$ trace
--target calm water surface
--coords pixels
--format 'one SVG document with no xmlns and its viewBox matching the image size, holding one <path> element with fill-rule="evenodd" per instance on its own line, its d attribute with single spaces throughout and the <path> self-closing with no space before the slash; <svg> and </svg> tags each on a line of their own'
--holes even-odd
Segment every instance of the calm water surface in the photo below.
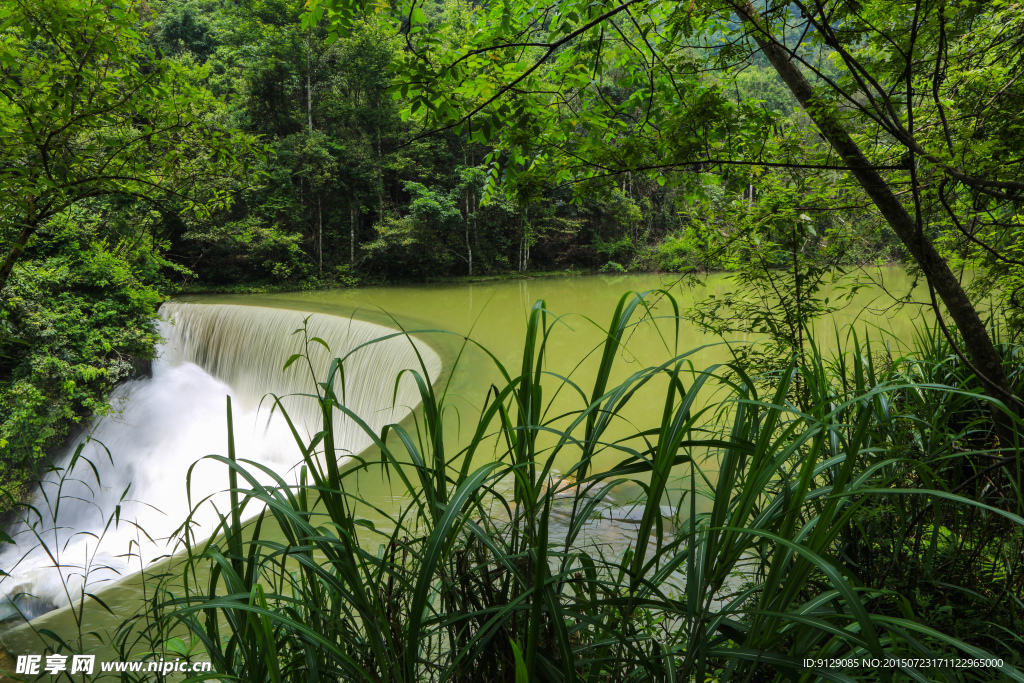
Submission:
<svg viewBox="0 0 1024 683">
<path fill-rule="evenodd" d="M 678 326 L 667 296 L 656 291 L 667 289 L 682 311 L 709 295 L 722 296 L 736 287 L 727 275 L 715 274 L 703 278 L 697 285 L 681 286 L 677 277 L 652 275 L 566 277 L 447 285 L 428 285 L 301 293 L 198 297 L 193 301 L 283 308 L 362 318 L 385 324 L 399 324 L 408 330 L 445 330 L 456 335 L 425 332 L 419 335 L 439 351 L 453 372 L 437 389 L 447 392 L 449 404 L 459 407 L 463 432 L 471 428 L 492 383 L 502 384 L 499 368 L 476 346 L 463 340 L 464 336 L 490 351 L 513 378 L 519 371 L 529 311 L 541 299 L 551 313 L 551 333 L 546 352 L 546 370 L 567 377 L 589 395 L 600 359 L 600 350 L 617 301 L 627 292 L 648 292 L 652 313 L 637 312 L 624 349 L 618 355 L 612 380 L 613 384 L 646 367 L 655 366 L 688 351 L 687 359 L 697 371 L 733 360 L 729 345 L 683 320 Z M 911 339 L 920 306 L 892 307 L 892 298 L 879 288 L 863 288 L 838 312 L 817 322 L 815 334 L 826 353 L 838 345 L 849 327 L 892 342 Z M 640 426 L 661 418 L 665 391 L 652 387 L 634 400 L 623 416 Z M 914 281 L 901 269 L 887 268 L 871 272 L 892 294 L 905 295 Z M 563 386 L 550 411 L 551 416 L 583 407 L 582 397 Z M 452 413 L 449 428 L 451 445 L 457 443 L 459 422 Z M 821 295 L 840 300 L 844 291 L 833 286 L 824 288 Z M 597 465 L 609 467 L 622 458 L 611 451 Z M 551 396 L 562 382 L 550 376 L 545 397 Z M 756 342 L 756 337 L 735 336 L 730 340 L 739 345 Z M 558 464 L 569 468 L 571 460 Z"/>
</svg>

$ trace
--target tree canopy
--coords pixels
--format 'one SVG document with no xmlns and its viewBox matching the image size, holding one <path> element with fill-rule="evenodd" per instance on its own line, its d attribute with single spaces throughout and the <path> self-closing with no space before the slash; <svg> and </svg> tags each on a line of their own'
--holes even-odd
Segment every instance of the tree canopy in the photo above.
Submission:
<svg viewBox="0 0 1024 683">
<path fill-rule="evenodd" d="M 135 4 L 94 0 L 16 0 L 0 5 L 0 265 L 0 495 L 0 513 L 26 493 L 25 482 L 82 419 L 110 411 L 108 392 L 119 382 L 144 370 L 159 338 L 153 320 L 162 295 L 155 286 L 176 265 L 162 258 L 165 244 L 158 227 L 164 214 L 203 216 L 230 203 L 230 181 L 256 159 L 256 139 L 218 121 L 216 98 L 197 83 L 200 70 L 193 63 L 162 57 L 149 39 L 147 23 Z"/>
<path fill-rule="evenodd" d="M 84 199 L 107 195 L 129 195 L 156 201 L 171 198 L 183 201 L 186 210 L 204 210 L 225 204 L 229 196 L 217 180 L 244 169 L 254 140 L 222 127 L 209 118 L 213 103 L 208 92 L 194 86 L 187 66 L 160 57 L 138 32 L 139 17 L 134 5 L 87 0 L 15 0 L 0 7 L 0 66 L 5 77 L 0 85 L 0 239 L 9 249 L 0 267 L 0 290 L 4 287 L 19 255 L 40 224 Z"/>
<path fill-rule="evenodd" d="M 957 324 L 978 376 L 995 398 L 1015 403 L 986 327 L 952 266 L 965 263 L 982 270 L 985 284 L 1002 279 L 1006 304 L 1016 309 L 1024 263 L 1017 256 L 1024 194 L 1022 44 L 1023 20 L 1016 2 L 948 3 L 944 0 L 798 2 L 756 5 L 746 0 L 721 0 L 685 3 L 633 0 L 608 4 L 560 0 L 548 3 L 506 2 L 434 16 L 416 2 L 364 3 L 357 0 L 316 0 L 307 18 L 310 26 L 326 20 L 342 35 L 361 13 L 387 14 L 407 45 L 395 93 L 409 102 L 408 112 L 432 130 L 451 129 L 497 147 L 491 156 L 493 185 L 515 186 L 525 176 L 578 185 L 638 173 L 701 192 L 701 172 L 715 170 L 716 180 L 767 188 L 782 170 L 788 186 L 811 173 L 837 187 L 829 203 L 806 208 L 826 212 L 839 203 L 870 204 L 892 228 L 927 281 L 940 318 L 947 315 Z M 786 97 L 769 99 L 739 94 L 745 74 L 766 66 L 772 68 L 811 127 L 783 113 Z"/>
</svg>

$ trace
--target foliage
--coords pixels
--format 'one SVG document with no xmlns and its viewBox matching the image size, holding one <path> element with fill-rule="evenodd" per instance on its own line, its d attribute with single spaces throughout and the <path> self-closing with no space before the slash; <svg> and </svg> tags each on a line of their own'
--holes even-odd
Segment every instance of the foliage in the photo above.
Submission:
<svg viewBox="0 0 1024 683">
<path fill-rule="evenodd" d="M 836 249 L 834 232 L 823 232 L 811 216 L 801 211 L 801 203 L 820 204 L 829 198 L 812 196 L 813 184 L 800 177 L 780 186 L 768 186 L 756 203 L 739 203 L 729 208 L 737 227 L 731 236 L 705 242 L 718 245 L 716 251 L 724 262 L 727 257 L 736 273 L 731 277 L 737 288 L 720 297 L 712 294 L 687 313 L 689 318 L 706 330 L 721 336 L 731 333 L 753 333 L 771 340 L 766 348 L 755 352 L 763 360 L 753 364 L 761 370 L 776 369 L 795 353 L 804 354 L 806 331 L 813 322 L 842 308 L 842 301 L 818 295 L 824 284 L 845 282 L 840 289 L 847 300 L 859 289 L 852 279 L 844 277 L 842 243 Z M 701 232 L 714 235 L 721 230 L 705 224 Z M 741 349 L 740 353 L 749 354 L 751 349 Z"/>
<path fill-rule="evenodd" d="M 642 256 L 680 227 L 679 212 L 698 213 L 697 193 L 684 193 L 640 173 L 625 173 L 599 187 L 573 188 L 552 177 L 522 177 L 508 164 L 526 163 L 505 145 L 452 131 L 428 135 L 422 102 L 402 95 L 401 76 L 409 47 L 385 17 L 369 14 L 354 22 L 346 36 L 332 36 L 324 23 L 302 27 L 299 3 L 249 3 L 235 7 L 190 1 L 160 0 L 152 4 L 157 27 L 188 25 L 198 41 L 195 53 L 188 52 L 186 39 L 170 40 L 162 27 L 152 37 L 161 51 L 204 62 L 207 86 L 225 102 L 224 119 L 263 136 L 268 146 L 264 178 L 255 178 L 237 190 L 238 202 L 199 230 L 188 230 L 171 237 L 176 260 L 194 272 L 197 279 L 222 287 L 243 278 L 266 283 L 265 272 L 237 267 L 249 261 L 244 242 L 209 251 L 205 242 L 191 239 L 198 233 L 210 234 L 229 224 L 255 224 L 292 237 L 324 283 L 341 263 L 373 280 L 445 277 L 468 272 L 489 273 L 526 269 L 599 268 L 609 261 L 640 268 L 661 267 Z M 406 189 L 411 182 L 452 198 L 462 216 L 433 231 L 431 264 L 421 267 L 408 263 L 397 244 L 385 247 L 399 220 L 410 217 L 416 197 Z M 438 27 L 437 39 L 454 50 L 478 12 L 466 3 L 450 2 L 426 10 Z M 739 78 L 740 96 L 763 98 L 786 116 L 792 112 L 763 67 Z M 293 272 L 295 286 L 310 286 L 308 270 L 281 267 L 280 273 Z M 720 196 L 726 202 L 741 184 L 737 177 Z M 383 255 L 392 247 L 398 249 L 395 262 Z M 492 191 L 500 179 L 506 192 Z"/>
<path fill-rule="evenodd" d="M 883 609 L 894 615 L 903 611 L 897 595 L 912 600 L 921 622 L 956 637 L 988 647 L 992 644 L 1021 652 L 1020 632 L 1022 587 L 1017 566 L 1022 540 L 1019 527 L 981 507 L 931 503 L 909 497 L 869 501 L 844 534 L 843 559 L 863 577 L 866 585 L 893 591 L 880 601 Z M 874 383 L 882 371 L 911 389 L 896 394 L 892 410 L 917 417 L 895 429 L 886 447 L 889 454 L 927 463 L 928 469 L 896 471 L 900 487 L 909 489 L 930 487 L 975 498 L 997 509 L 1019 514 L 1022 510 L 1020 473 L 1010 470 L 985 481 L 994 472 L 991 456 L 986 455 L 996 439 L 988 405 L 976 392 L 920 391 L 921 386 L 969 386 L 975 381 L 944 335 L 934 326 L 917 329 L 912 347 L 916 352 L 898 359 L 878 354 L 888 368 L 883 371 L 869 364 L 863 382 Z M 1020 347 L 1003 341 L 998 347 L 1016 392 L 1021 394 Z M 837 375 L 849 371 L 836 366 Z"/>
<path fill-rule="evenodd" d="M 182 235 L 182 239 L 202 249 L 207 259 L 193 264 L 193 270 L 203 282 L 212 285 L 249 280 L 292 283 L 307 279 L 313 275 L 313 267 L 308 256 L 301 248 L 302 236 L 296 233 L 289 233 L 274 226 L 261 223 L 257 217 L 251 216 L 239 221 L 228 222 L 220 226 L 201 223 Z"/>
<path fill-rule="evenodd" d="M 159 337 L 154 325 L 155 309 L 162 297 L 154 287 L 139 280 L 161 264 L 153 262 L 153 245 L 125 240 L 110 244 L 103 239 L 104 225 L 84 207 L 59 215 L 41 229 L 28 259 L 15 271 L 0 302 L 0 464 L 0 511 L 7 512 L 11 499 L 18 500 L 24 495 L 26 482 L 39 473 L 49 450 L 61 445 L 84 419 L 113 410 L 106 400 L 110 390 L 122 380 L 145 371 Z"/>
<path fill-rule="evenodd" d="M 123 2 L 103 3 L 92 0 L 15 0 L 0 10 L 0 64 L 5 76 L 0 87 L 0 135 L 3 164 L 0 174 L 0 239 L 10 250 L 0 268 L 0 290 L 4 287 L 14 263 L 36 229 L 47 220 L 84 199 L 105 195 L 133 195 L 149 199 L 180 198 L 191 211 L 224 204 L 228 199 L 217 184 L 218 178 L 243 166 L 252 141 L 207 119 L 213 105 L 206 92 L 193 86 L 194 76 L 183 63 L 158 59 L 140 38 L 134 7 Z"/>
<path fill-rule="evenodd" d="M 108 411 L 107 392 L 151 359 L 157 338 L 153 320 L 159 297 L 153 285 L 189 270 L 162 257 L 170 245 L 162 231 L 169 215 L 177 212 L 196 220 L 230 203 L 228 177 L 245 171 L 255 152 L 254 139 L 214 120 L 218 105 L 209 92 L 196 84 L 205 72 L 189 57 L 176 60 L 157 54 L 148 43 L 148 28 L 134 3 L 87 0 L 16 0 L 0 7 L 0 246 L 3 250 L 0 277 L 0 487 L 17 498 L 23 484 L 43 464 L 46 451 L 60 445 L 81 419 Z M 163 24 L 159 34 L 174 44 L 185 42 L 197 51 L 202 26 L 185 15 Z"/>
<path fill-rule="evenodd" d="M 555 183 L 607 185 L 623 176 L 641 172 L 660 185 L 676 185 L 699 203 L 707 171 L 734 196 L 742 186 L 753 202 L 762 186 L 777 187 L 776 170 L 811 170 L 818 182 L 838 185 L 847 206 L 869 208 L 889 225 L 928 284 L 936 313 L 954 321 L 984 389 L 1021 412 L 1024 404 L 1013 395 L 983 320 L 935 238 L 941 236 L 962 244 L 972 264 L 1017 283 L 1021 263 L 1012 254 L 1020 231 L 1019 208 L 1024 195 L 1024 161 L 1019 157 L 1021 97 L 1018 4 L 1012 1 L 950 6 L 943 0 L 779 3 L 762 8 L 748 0 L 708 0 L 692 3 L 626 0 L 606 6 L 582 5 L 575 0 L 485 5 L 456 17 L 429 16 L 413 1 L 313 0 L 304 22 L 310 27 L 328 21 L 337 35 L 346 35 L 366 11 L 386 18 L 410 45 L 400 62 L 404 80 L 394 89 L 410 103 L 409 113 L 438 130 L 453 130 L 495 150 L 486 158 L 493 167 L 487 194 Z M 801 108 L 787 117 L 779 80 Z M 774 69 L 779 81 L 765 83 L 762 70 L 744 73 L 753 64 Z M 1012 442 L 1011 426 L 1003 421 L 1003 442 Z M 841 215 L 834 205 L 811 205 L 815 209 Z"/>
<path fill-rule="evenodd" d="M 347 468 L 337 467 L 331 416 L 337 410 L 358 421 L 335 396 L 344 358 L 319 388 L 325 428 L 311 443 L 297 442 L 304 462 L 299 484 L 260 485 L 235 448 L 214 458 L 229 469 L 233 503 L 217 534 L 203 543 L 187 539 L 183 579 L 153 602 L 146 620 L 126 622 L 117 642 L 162 642 L 182 626 L 220 674 L 248 681 L 341 678 L 355 680 L 657 680 L 784 680 L 821 677 L 876 680 L 875 672 L 859 665 L 807 668 L 803 659 L 900 658 L 880 675 L 928 680 L 1022 680 L 1019 635 L 1003 626 L 1024 616 L 1020 601 L 1003 601 L 1008 581 L 1018 581 L 1023 522 L 1019 481 L 996 471 L 997 491 L 972 499 L 959 494 L 980 485 L 969 473 L 973 460 L 992 453 L 987 440 L 971 437 L 986 418 L 986 398 L 929 382 L 905 381 L 918 370 L 955 371 L 953 357 L 932 358 L 933 347 L 877 365 L 871 346 L 853 341 L 850 352 L 829 360 L 815 352 L 773 377 L 767 395 L 737 365 L 729 380 L 716 368 L 694 372 L 685 353 L 634 373 L 620 386 L 606 384 L 612 364 L 644 305 L 632 295 L 623 298 L 612 319 L 594 386 L 584 389 L 542 369 L 558 323 L 541 301 L 531 310 L 521 368 L 501 367 L 505 383 L 494 388 L 459 452 L 442 450 L 447 389 L 418 372 L 407 372 L 419 388 L 424 410 L 414 432 L 395 424 L 372 436 L 377 449 Z M 636 482 L 641 512 L 630 549 L 619 555 L 585 540 L 624 482 Z M 380 469 L 399 484 L 407 501 L 385 527 L 364 520 L 355 476 Z M 663 395 L 665 411 L 623 431 L 620 413 L 638 391 Z M 1006 659 L 1003 668 L 939 669 L 925 660 L 959 656 Z M 544 401 L 558 384 L 574 389 L 580 404 L 568 414 L 551 415 Z M 810 411 L 799 410 L 784 399 L 797 376 L 815 397 Z M 954 425 L 931 419 L 939 405 L 961 412 L 968 403 L 976 416 Z M 890 570 L 906 556 L 919 568 L 915 586 Z M 605 472 L 593 467 L 595 457 L 614 452 L 622 461 Z M 576 457 L 569 472 L 554 471 L 555 458 L 570 451 Z M 986 575 L 981 587 L 964 583 L 965 566 Z M 951 598 L 963 612 L 958 620 L 936 605 Z M 497 447 L 497 460 L 482 465 L 473 455 Z M 666 497 L 679 505 L 670 520 L 663 517 Z"/>
<path fill-rule="evenodd" d="M 411 182 L 404 185 L 411 196 L 408 216 L 397 219 L 390 218 L 375 227 L 377 239 L 363 247 L 368 260 L 368 267 L 375 270 L 381 270 L 399 279 L 408 277 L 422 279 L 433 273 L 448 271 L 452 258 L 451 253 L 444 249 L 444 234 L 463 220 L 455 197 L 442 191 L 428 189 L 422 184 Z"/>
<path fill-rule="evenodd" d="M 626 269 L 622 265 L 614 261 L 610 261 L 601 267 L 601 272 L 612 273 L 625 273 Z"/>
</svg>

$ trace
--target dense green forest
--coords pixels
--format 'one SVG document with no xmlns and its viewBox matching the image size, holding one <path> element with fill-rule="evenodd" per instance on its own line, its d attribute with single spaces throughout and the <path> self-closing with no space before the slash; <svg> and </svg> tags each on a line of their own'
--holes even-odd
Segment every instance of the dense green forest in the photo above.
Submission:
<svg viewBox="0 0 1024 683">
<path fill-rule="evenodd" d="M 593 178 L 598 159 L 578 175 L 544 168 L 520 135 L 528 126 L 516 117 L 484 121 L 476 132 L 437 125 L 429 98 L 408 94 L 406 59 L 414 54 L 401 30 L 369 15 L 340 38 L 326 19 L 310 26 L 302 2 L 186 2 L 154 0 L 112 25 L 88 25 L 104 10 L 95 3 L 71 4 L 82 24 L 63 24 L 57 4 L 13 4 L 5 18 L 4 238 L 8 251 L 2 282 L 0 463 L 9 472 L 4 487 L 12 493 L 47 450 L 61 443 L 86 416 L 103 411 L 110 387 L 144 366 L 156 339 L 150 322 L 161 296 L 182 291 L 310 288 L 556 270 L 693 272 L 739 268 L 754 256 L 769 267 L 786 263 L 788 249 L 775 226 L 801 216 L 801 256 L 817 267 L 900 261 L 904 252 L 889 227 L 841 182 L 841 174 L 768 176 L 766 168 L 749 170 L 713 163 L 667 166 L 658 173 L 617 169 Z M 764 59 L 754 57 L 736 75 L 708 73 L 714 106 L 757 107 L 781 134 L 790 155 L 804 157 L 814 129 Z M 619 131 L 598 134 L 612 151 L 635 134 L 625 108 L 642 93 L 630 71 L 612 65 L 595 91 L 612 106 Z M 434 36 L 446 50 L 454 50 L 480 8 L 455 2 L 425 8 L 443 29 Z M 46 64 L 51 52 L 99 37 L 110 44 L 83 56 Z M 99 93 L 125 99 L 92 103 L 92 110 L 77 110 L 78 101 Z M 113 146 L 109 157 L 86 142 L 105 134 Z M 120 177 L 104 178 L 100 170 L 128 162 Z M 759 245 L 766 231 L 782 251 L 774 254 Z M 725 27 L 712 27 L 707 40 L 724 40 Z M 123 71 L 101 74 L 110 59 Z M 551 123 L 539 120 L 528 125 L 534 132 Z M 115 130 L 105 118 L 111 110 L 117 118 Z M 848 209 L 822 211 L 838 202 Z M 26 53 L 32 62 L 15 66 Z"/>
<path fill-rule="evenodd" d="M 248 292 L 574 273 L 666 272 L 684 280 L 714 270 L 733 273 L 733 292 L 680 313 L 684 322 L 720 334 L 751 332 L 768 337 L 767 345 L 741 354 L 723 384 L 752 412 L 716 412 L 718 433 L 699 437 L 743 464 L 719 483 L 706 556 L 623 560 L 618 579 L 550 554 L 535 523 L 496 551 L 503 530 L 459 529 L 464 547 L 437 545 L 456 523 L 454 501 L 470 507 L 487 476 L 424 457 L 425 536 L 407 567 L 410 590 L 396 593 L 387 565 L 333 566 L 402 602 L 404 611 L 365 596 L 334 608 L 357 652 L 326 650 L 301 624 L 328 618 L 296 611 L 274 627 L 238 616 L 250 607 L 182 601 L 184 622 L 237 680 L 300 680 L 319 665 L 327 679 L 427 680 L 439 673 L 402 649 L 428 630 L 437 660 L 451 656 L 451 681 L 490 666 L 487 680 L 674 680 L 678 655 L 680 675 L 742 680 L 812 680 L 795 663 L 800 656 L 967 654 L 1023 663 L 1020 333 L 1024 327 L 1024 8 L 1017 0 L 849 0 L 766 3 L 737 0 L 591 2 L 276 0 L 9 0 L 0 14 L 0 515 L 23 503 L 54 450 L 79 434 L 124 379 L 145 374 L 158 342 L 155 310 L 174 293 Z M 919 277 L 937 322 L 913 356 L 826 361 L 808 334 L 813 321 L 838 309 L 820 291 L 839 274 L 857 291 L 859 266 L 898 263 Z M 760 586 L 710 620 L 657 591 L 658 562 L 688 563 L 695 602 L 720 591 L 729 569 L 752 547 L 742 542 L 748 522 L 780 550 L 764 551 Z M 494 393 L 520 412 L 489 412 L 519 466 L 538 459 L 530 432 L 542 423 L 529 385 L 547 330 L 533 318 L 520 375 Z M 694 444 L 686 384 L 679 366 L 665 366 L 671 387 L 661 431 L 636 433 L 648 442 L 618 474 L 652 473 L 652 488 L 683 458 L 666 445 Z M 450 620 L 419 624 L 439 556 L 454 566 L 487 556 L 506 572 L 495 587 L 440 590 Z M 243 556 L 237 518 L 223 522 L 235 594 L 255 595 L 264 545 Z M 582 463 L 598 448 L 610 389 L 599 376 L 583 415 Z M 848 511 L 835 500 L 902 486 L 937 493 L 928 506 L 860 502 Z M 307 500 L 281 495 L 278 523 L 309 542 Z M 316 604 L 338 577 L 311 570 L 292 584 L 299 603 Z M 511 504 L 535 513 L 550 502 L 533 470 Z M 196 615 L 223 609 L 240 644 L 227 647 Z M 516 598 L 526 606 L 521 620 L 493 625 L 482 616 Z M 337 500 L 326 505 L 341 538 L 357 523 Z M 380 643 L 353 623 L 390 622 L 394 642 Z M 610 363 L 629 313 L 619 305 L 604 362 Z M 679 640 L 652 640 L 661 620 L 678 626 Z M 319 536 L 302 547 L 333 558 L 338 549 Z M 566 613 L 555 594 L 572 589 L 581 602 Z M 275 639 L 286 676 L 261 648 Z M 340 475 L 328 471 L 316 485 L 337 492 Z M 777 506 L 757 499 L 777 483 Z M 477 610 L 472 627 L 451 616 Z M 486 659 L 492 641 L 502 661 Z"/>
<path fill-rule="evenodd" d="M 11 6 L 5 19 L 4 191 L 4 237 L 10 251 L 2 279 L 0 466 L 6 468 L 5 490 L 20 496 L 20 481 L 87 416 L 104 411 L 106 395 L 117 382 L 144 367 L 156 339 L 151 323 L 160 297 L 178 291 L 308 288 L 536 271 L 657 270 L 689 272 L 736 267 L 744 260 L 745 226 L 764 218 L 743 215 L 747 203 L 765 214 L 783 198 L 754 204 L 754 195 L 770 193 L 766 184 L 709 164 L 684 185 L 632 171 L 581 185 L 551 173 L 518 174 L 525 161 L 514 134 L 505 142 L 451 129 L 436 131 L 416 98 L 402 96 L 402 58 L 410 49 L 390 25 L 368 18 L 339 40 L 325 20 L 310 27 L 301 2 L 169 2 L 144 3 L 114 25 L 89 25 L 104 10 L 95 3 L 71 4 L 80 24 L 63 23 L 57 5 L 26 3 Z M 810 249 L 817 264 L 852 264 L 900 259 L 901 249 L 887 226 L 868 211 L 816 213 Z M 770 68 L 754 60 L 737 81 L 736 104 L 755 99 L 799 138 L 813 134 Z M 473 6 L 454 3 L 429 8 L 448 28 L 444 44 L 454 50 L 462 23 L 473 20 Z M 52 52 L 97 38 L 110 42 L 88 54 L 48 64 Z M 608 96 L 621 101 L 637 90 L 617 76 L 609 79 Z M 99 93 L 111 98 L 82 111 L 79 102 Z M 89 146 L 92 138 L 113 146 L 109 154 Z M 113 60 L 123 71 L 100 73 Z M 774 266 L 785 261 L 785 254 L 767 256 Z M 115 167 L 120 177 L 103 177 L 103 170 Z"/>
</svg>

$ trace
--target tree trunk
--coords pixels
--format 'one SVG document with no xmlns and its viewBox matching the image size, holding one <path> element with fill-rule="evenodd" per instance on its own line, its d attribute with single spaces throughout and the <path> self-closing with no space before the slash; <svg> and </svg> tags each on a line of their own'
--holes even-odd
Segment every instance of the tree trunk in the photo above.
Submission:
<svg viewBox="0 0 1024 683">
<path fill-rule="evenodd" d="M 519 247 L 518 260 L 518 272 L 522 272 L 524 269 L 524 252 L 525 232 L 521 231 Z"/>
<path fill-rule="evenodd" d="M 322 258 L 323 254 L 322 247 L 323 225 L 322 220 L 322 198 L 318 195 L 317 199 L 318 217 L 318 242 L 317 246 L 318 256 L 318 268 L 320 273 L 322 274 Z"/>
<path fill-rule="evenodd" d="M 29 196 L 27 201 L 28 207 L 28 218 L 22 230 L 14 242 L 7 256 L 0 267 L 0 293 L 4 289 L 15 264 L 21 253 L 34 232 L 38 223 L 38 218 L 36 210 L 35 196 Z"/>
<path fill-rule="evenodd" d="M 35 225 L 26 225 L 18 236 L 3 263 L 0 267 L 0 293 L 4 289 L 11 273 L 14 265 L 35 229 Z"/>
<path fill-rule="evenodd" d="M 306 76 L 307 104 L 307 111 L 308 129 L 311 134 L 313 131 L 312 107 L 311 84 L 311 47 L 310 43 L 311 39 L 311 30 L 307 36 L 307 72 Z"/>
<path fill-rule="evenodd" d="M 465 240 L 467 251 L 468 275 L 472 276 L 473 272 L 473 263 L 472 261 L 473 255 L 470 237 L 470 223 L 471 219 L 470 214 L 470 198 L 471 194 L 467 187 L 467 191 L 465 201 L 466 212 L 465 223 Z"/>
<path fill-rule="evenodd" d="M 525 271 L 529 268 L 529 241 L 528 234 L 530 226 L 528 212 L 528 208 L 524 208 L 524 215 L 523 243 L 524 247 L 524 257 L 522 270 Z"/>
<path fill-rule="evenodd" d="M 820 99 L 786 49 L 776 40 L 750 0 L 738 0 L 734 6 L 748 27 L 762 51 L 824 137 L 844 160 L 851 172 L 885 218 L 921 269 L 931 286 L 941 299 L 964 339 L 964 343 L 988 395 L 1012 406 L 1016 403 L 1000 360 L 985 326 L 959 281 L 931 242 L 923 233 L 887 183 L 863 153 L 828 104 Z"/>
<path fill-rule="evenodd" d="M 383 164 L 381 134 L 379 125 L 376 132 L 377 154 L 377 171 L 378 217 L 379 223 L 383 224 L 384 220 L 383 203 Z"/>
<path fill-rule="evenodd" d="M 354 267 L 356 243 L 357 220 L 358 216 L 358 208 L 354 205 L 350 205 L 350 266 Z"/>
<path fill-rule="evenodd" d="M 528 255 L 527 237 L 528 221 L 528 212 L 524 209 L 521 221 L 521 229 L 519 251 L 519 272 L 523 272 L 527 269 Z"/>
</svg>

